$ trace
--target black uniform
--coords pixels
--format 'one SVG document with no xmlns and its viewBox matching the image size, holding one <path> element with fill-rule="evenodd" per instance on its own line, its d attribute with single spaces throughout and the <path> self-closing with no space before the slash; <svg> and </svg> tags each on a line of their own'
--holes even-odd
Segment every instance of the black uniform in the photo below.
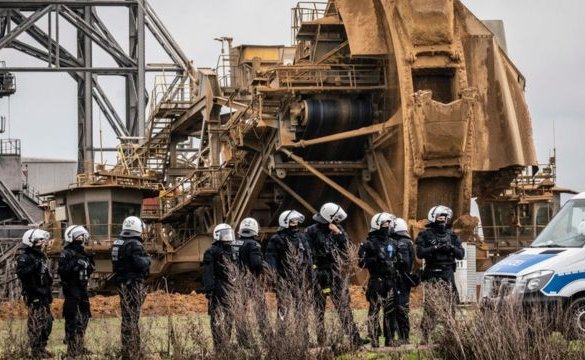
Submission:
<svg viewBox="0 0 585 360">
<path fill-rule="evenodd" d="M 390 333 L 390 339 L 394 339 L 394 335 L 397 329 L 399 339 L 403 342 L 408 342 L 410 330 L 409 315 L 409 301 L 411 288 L 418 285 L 418 279 L 412 274 L 412 270 L 414 261 L 414 244 L 407 232 L 392 233 L 392 238 L 395 240 L 397 257 L 395 266 L 397 271 L 397 276 L 395 284 L 395 299 L 394 303 L 395 307 L 394 315 L 396 320 L 391 324 Z"/>
<path fill-rule="evenodd" d="M 310 249 L 305 237 L 302 233 L 296 230 L 286 229 L 281 229 L 271 237 L 268 241 L 265 252 L 265 258 L 267 263 L 276 273 L 278 277 L 276 284 L 277 308 L 279 323 L 279 336 L 288 336 L 285 332 L 288 319 L 291 313 L 287 307 L 293 306 L 292 310 L 296 310 L 300 312 L 297 317 L 300 322 L 299 326 L 307 330 L 306 342 L 305 345 L 308 345 L 308 337 L 307 308 L 308 304 L 305 297 L 306 291 L 310 289 L 312 285 L 312 258 Z M 286 303 L 289 301 L 293 303 Z"/>
<path fill-rule="evenodd" d="M 212 337 L 216 351 L 220 349 L 222 345 L 229 341 L 233 324 L 233 316 L 228 307 L 228 293 L 229 289 L 232 284 L 230 273 L 230 264 L 237 266 L 237 258 L 234 257 L 234 250 L 231 242 L 224 242 L 216 241 L 205 251 L 203 261 L 203 284 L 204 290 L 208 299 L 208 311 L 210 316 Z"/>
<path fill-rule="evenodd" d="M 122 317 L 121 329 L 123 349 L 123 358 L 139 358 L 141 353 L 140 344 L 141 343 L 140 336 L 139 323 L 141 308 L 146 295 L 144 285 L 144 280 L 149 273 L 151 261 L 150 257 L 145 250 L 140 236 L 133 234 L 135 232 L 123 231 L 118 239 L 114 241 L 112 249 L 112 259 L 114 274 L 114 280 L 118 285 L 118 290 L 120 298 Z"/>
<path fill-rule="evenodd" d="M 288 281 L 294 281 L 298 279 L 305 279 L 299 275 L 299 271 L 304 270 L 306 274 L 310 274 L 313 261 L 310 249 L 306 238 L 301 232 L 288 229 L 281 229 L 271 237 L 268 241 L 265 252 L 265 257 L 266 261 L 271 268 L 275 270 L 280 277 Z M 294 264 L 288 261 L 287 255 L 297 255 L 297 252 L 299 256 L 290 258 L 296 260 Z"/>
<path fill-rule="evenodd" d="M 366 293 L 366 297 L 369 303 L 368 318 L 368 331 L 373 347 L 377 347 L 380 334 L 379 314 L 381 307 L 383 310 L 383 331 L 386 346 L 390 346 L 392 322 L 395 321 L 394 314 L 394 294 L 396 278 L 396 270 L 395 266 L 396 258 L 396 242 L 390 238 L 386 229 L 372 231 L 368 234 L 368 238 L 360 245 L 359 252 L 359 265 L 363 268 L 367 268 L 369 273 L 369 279 Z"/>
<path fill-rule="evenodd" d="M 264 340 L 268 340 L 271 336 L 270 326 L 267 315 L 268 311 L 265 299 L 265 289 L 263 275 L 266 264 L 265 262 L 260 243 L 253 237 L 242 237 L 236 243 L 242 243 L 238 250 L 238 257 L 240 265 L 245 275 L 244 279 L 255 282 L 244 287 L 250 290 L 244 297 L 253 299 L 253 304 L 259 329 Z M 250 331 L 245 329 L 246 336 L 250 336 Z"/>
<path fill-rule="evenodd" d="M 45 349 L 52 329 L 53 318 L 50 309 L 50 305 L 53 299 L 51 292 L 51 288 L 53 281 L 52 277 L 49 271 L 47 258 L 43 252 L 37 247 L 27 247 L 22 254 L 18 256 L 16 270 L 17 275 L 21 282 L 22 292 L 23 297 L 28 309 L 28 318 L 27 323 L 29 343 L 33 357 L 41 357 L 48 354 Z"/>
<path fill-rule="evenodd" d="M 65 320 L 65 342 L 68 347 L 68 353 L 75 356 L 84 350 L 84 334 L 91 316 L 89 298 L 87 290 L 89 278 L 95 268 L 95 264 L 92 256 L 86 253 L 81 243 L 76 240 L 66 246 L 60 255 L 58 271 L 61 281 L 64 297 L 63 312 L 63 316 Z"/>
<path fill-rule="evenodd" d="M 463 259 L 465 252 L 458 236 L 442 224 L 430 223 L 424 231 L 419 234 L 416 240 L 416 251 L 417 257 L 425 260 L 425 265 L 422 277 L 422 281 L 430 283 L 438 283 L 444 285 L 446 291 L 448 291 L 453 305 L 459 301 L 454 275 L 456 268 L 456 259 Z M 432 312 L 427 303 L 423 308 L 423 317 L 421 321 L 421 328 L 423 341 L 428 341 L 428 336 L 432 330 L 434 322 Z"/>
<path fill-rule="evenodd" d="M 312 253 L 315 272 L 315 304 L 317 315 L 317 333 L 319 342 L 324 344 L 325 338 L 324 322 L 326 299 L 329 294 L 338 313 L 344 330 L 351 338 L 354 343 L 360 343 L 359 332 L 353 318 L 350 303 L 350 296 L 342 270 L 342 262 L 346 260 L 349 241 L 347 234 L 340 225 L 336 225 L 342 233 L 334 234 L 329 228 L 329 224 L 317 223 L 309 226 L 306 230 L 309 245 Z"/>
<path fill-rule="evenodd" d="M 244 270 L 248 271 L 255 275 L 261 275 L 264 271 L 265 264 L 261 246 L 259 242 L 253 237 L 240 237 L 242 238 L 236 241 L 241 242 L 238 251 L 238 256 L 240 263 Z M 239 244 L 237 242 L 236 246 Z"/>
</svg>

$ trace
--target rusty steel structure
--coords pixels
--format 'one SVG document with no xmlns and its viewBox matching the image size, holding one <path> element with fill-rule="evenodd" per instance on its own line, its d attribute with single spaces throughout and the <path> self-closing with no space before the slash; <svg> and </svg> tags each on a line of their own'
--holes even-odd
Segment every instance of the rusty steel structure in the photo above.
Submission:
<svg viewBox="0 0 585 360">
<path fill-rule="evenodd" d="M 508 57 L 497 36 L 458 0 L 331 0 L 325 3 L 304 2 L 292 9 L 293 46 L 232 45 L 232 38 L 220 38 L 229 51 L 223 53 L 217 69 L 190 69 L 179 77 L 159 77 L 152 95 L 144 142 L 121 151 L 118 164 L 112 169 L 101 169 L 66 191 L 56 194 L 46 218 L 59 239 L 60 220 L 87 224 L 93 235 L 100 224 L 92 216 L 90 193 L 98 189 L 111 191 L 105 236 L 95 241 L 95 251 L 102 254 L 99 271 L 108 274 L 109 247 L 123 212 L 115 216 L 115 188 L 137 189 L 142 217 L 151 225 L 147 245 L 154 258 L 152 277 L 198 271 L 203 253 L 211 242 L 210 231 L 216 223 L 225 222 L 235 225 L 248 215 L 257 218 L 265 235 L 275 232 L 280 211 L 293 208 L 310 215 L 324 202 L 335 201 L 348 210 L 347 230 L 356 243 L 367 235 L 370 215 L 386 210 L 406 219 L 415 232 L 422 227 L 429 207 L 440 203 L 453 208 L 458 229 L 471 237 L 477 223 L 469 219 L 471 198 L 493 199 L 508 190 L 525 167 L 537 164 L 529 113 L 524 96 L 525 79 Z M 83 217 L 76 214 L 72 204 L 86 195 Z M 487 259 L 487 246 L 478 243 L 480 250 L 478 258 Z M 52 250 L 59 251 L 59 240 Z"/>
<path fill-rule="evenodd" d="M 143 136 L 148 99 L 146 94 L 145 79 L 147 72 L 185 73 L 192 65 L 164 26 L 154 10 L 146 0 L 1 0 L 0 5 L 0 49 L 11 49 L 42 61 L 42 65 L 9 67 L 0 68 L 0 97 L 14 91 L 14 77 L 11 73 L 50 72 L 68 73 L 77 84 L 78 126 L 78 171 L 91 173 L 94 168 L 94 153 L 99 150 L 94 144 L 94 103 L 108 122 L 115 135 L 120 138 L 134 138 Z M 125 79 L 125 114 L 119 115 L 108 92 L 99 81 L 102 76 L 118 76 Z M 102 18 L 103 9 L 111 9 L 127 15 L 127 38 L 123 40 Z M 148 64 L 145 53 L 146 49 L 145 37 L 150 33 L 165 52 L 170 60 L 168 64 Z M 105 52 L 114 66 L 99 66 L 94 58 L 94 46 Z M 74 28 L 76 35 L 75 49 L 68 48 L 63 38 L 69 26 Z M 127 50 L 122 45 L 124 40 L 128 42 Z"/>
</svg>

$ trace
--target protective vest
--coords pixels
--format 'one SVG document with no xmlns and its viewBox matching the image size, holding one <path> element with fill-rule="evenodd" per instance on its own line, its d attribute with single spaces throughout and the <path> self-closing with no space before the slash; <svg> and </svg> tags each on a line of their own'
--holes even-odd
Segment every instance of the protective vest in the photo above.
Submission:
<svg viewBox="0 0 585 360">
<path fill-rule="evenodd" d="M 231 245 L 231 260 L 235 262 L 239 262 L 240 250 L 244 243 L 244 240 L 240 240 L 234 240 Z"/>
<path fill-rule="evenodd" d="M 128 248 L 134 245 L 142 247 L 141 242 L 136 239 L 132 238 L 125 239 L 116 239 L 113 243 L 111 256 L 113 267 L 114 273 L 120 275 L 125 276 L 129 274 L 143 272 L 134 268 L 132 260 L 128 255 Z"/>
<path fill-rule="evenodd" d="M 336 235 L 333 234 L 326 224 L 314 224 L 307 228 L 306 231 L 308 237 L 314 264 L 320 269 L 329 269 L 337 262 L 336 257 L 346 250 L 347 244 L 347 239 L 344 230 L 338 225 L 343 233 Z"/>
<path fill-rule="evenodd" d="M 376 277 L 395 277 L 395 265 L 397 256 L 396 251 L 397 246 L 395 241 L 385 236 L 381 236 L 378 234 L 370 233 L 367 240 L 362 243 L 359 250 L 359 265 L 368 269 L 371 278 Z"/>
<path fill-rule="evenodd" d="M 84 252 L 80 245 L 78 249 L 75 245 L 69 245 L 63 250 L 60 261 L 60 271 L 59 273 L 63 282 L 85 285 L 88 283 L 90 276 L 94 269 L 93 260 L 87 253 Z M 62 264 L 71 270 L 67 271 L 61 271 L 61 262 L 70 262 L 67 264 Z M 82 259 L 81 263 L 77 262 Z M 70 271 L 75 268 L 75 271 Z"/>
</svg>

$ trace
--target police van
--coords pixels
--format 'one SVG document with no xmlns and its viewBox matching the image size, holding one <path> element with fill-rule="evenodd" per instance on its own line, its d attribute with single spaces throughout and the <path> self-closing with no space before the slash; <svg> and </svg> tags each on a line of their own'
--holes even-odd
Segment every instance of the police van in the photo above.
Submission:
<svg viewBox="0 0 585 360">
<path fill-rule="evenodd" d="M 510 255 L 487 270 L 484 275 L 481 287 L 481 295 L 483 303 L 492 303 L 504 300 L 515 300 L 524 303 L 549 303 L 563 305 L 572 334 L 581 338 L 585 337 L 585 191 L 575 196 L 566 203 L 558 213 L 542 231 L 528 248 L 522 249 Z"/>
</svg>

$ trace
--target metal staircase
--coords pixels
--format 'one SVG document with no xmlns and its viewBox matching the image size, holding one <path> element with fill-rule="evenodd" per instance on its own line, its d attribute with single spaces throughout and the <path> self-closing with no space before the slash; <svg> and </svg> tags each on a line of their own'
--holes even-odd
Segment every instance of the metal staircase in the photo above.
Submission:
<svg viewBox="0 0 585 360">
<path fill-rule="evenodd" d="M 264 169 L 267 169 L 267 163 L 274 152 L 278 141 L 278 133 L 274 131 L 270 135 L 262 150 L 256 153 L 244 177 L 234 198 L 231 202 L 232 205 L 226 216 L 226 222 L 233 224 L 239 224 L 243 217 L 248 212 L 253 201 L 258 195 L 267 175 Z"/>
</svg>

